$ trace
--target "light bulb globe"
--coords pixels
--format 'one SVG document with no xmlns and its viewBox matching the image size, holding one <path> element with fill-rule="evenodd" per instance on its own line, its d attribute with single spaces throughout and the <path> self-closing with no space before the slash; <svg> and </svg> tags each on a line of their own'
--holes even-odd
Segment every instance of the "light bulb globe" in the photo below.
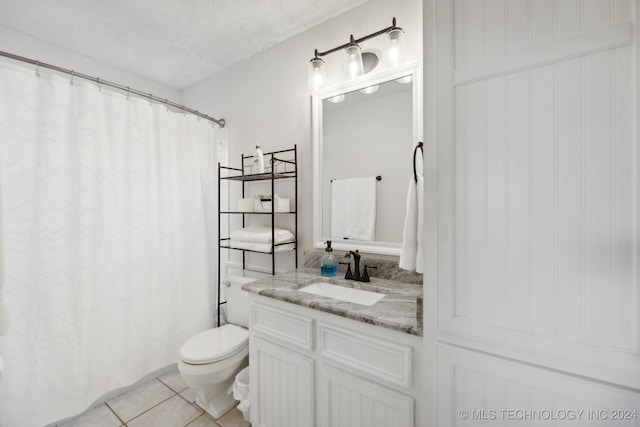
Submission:
<svg viewBox="0 0 640 427">
<path fill-rule="evenodd" d="M 356 78 L 364 74 L 364 69 L 360 47 L 356 44 L 352 44 L 345 48 L 345 51 L 348 56 L 346 67 L 346 73 L 349 78 L 352 79 Z"/>
<path fill-rule="evenodd" d="M 395 28 L 387 32 L 387 36 L 389 39 L 388 57 L 389 61 L 392 66 L 398 66 L 400 62 L 401 58 L 401 48 L 402 44 L 401 42 L 401 38 L 404 32 L 401 28 Z"/>
<path fill-rule="evenodd" d="M 320 89 L 324 84 L 326 80 L 326 73 L 324 65 L 324 61 L 320 58 L 317 57 L 310 60 L 309 65 L 308 86 L 311 91 L 316 91 Z"/>
</svg>

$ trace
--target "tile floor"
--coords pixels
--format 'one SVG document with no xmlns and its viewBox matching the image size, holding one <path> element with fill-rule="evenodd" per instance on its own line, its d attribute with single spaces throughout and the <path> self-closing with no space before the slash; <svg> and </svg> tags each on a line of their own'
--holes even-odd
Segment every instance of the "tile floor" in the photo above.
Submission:
<svg viewBox="0 0 640 427">
<path fill-rule="evenodd" d="M 100 405 L 72 419 L 58 425 L 58 427 L 250 427 L 250 423 L 244 420 L 241 412 L 236 407 L 220 418 L 216 420 L 207 414 L 195 404 L 195 394 L 183 381 L 177 368 L 141 385 L 134 389 L 115 397 Z"/>
</svg>

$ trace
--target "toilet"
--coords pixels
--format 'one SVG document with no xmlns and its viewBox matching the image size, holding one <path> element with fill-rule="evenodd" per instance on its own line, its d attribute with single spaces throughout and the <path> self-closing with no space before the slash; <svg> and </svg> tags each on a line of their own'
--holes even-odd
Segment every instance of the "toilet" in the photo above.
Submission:
<svg viewBox="0 0 640 427">
<path fill-rule="evenodd" d="M 249 343 L 248 321 L 249 308 L 248 293 L 241 290 L 241 285 L 257 279 L 238 276 L 227 276 L 227 312 L 228 324 L 200 332 L 184 343 L 180 350 L 180 360 L 178 368 L 185 383 L 197 392 L 196 403 L 204 410 L 212 416 L 217 419 L 230 410 L 237 402 L 233 397 L 231 390 L 235 377 L 242 369 L 248 366 L 249 354 Z"/>
</svg>

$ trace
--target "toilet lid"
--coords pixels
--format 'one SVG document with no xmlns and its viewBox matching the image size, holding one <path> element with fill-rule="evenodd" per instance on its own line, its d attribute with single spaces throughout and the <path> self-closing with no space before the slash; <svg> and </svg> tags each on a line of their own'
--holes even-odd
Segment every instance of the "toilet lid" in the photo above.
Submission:
<svg viewBox="0 0 640 427">
<path fill-rule="evenodd" d="M 182 361 L 193 364 L 205 364 L 224 359 L 237 351 L 247 344 L 249 335 L 247 330 L 241 327 L 231 324 L 227 324 L 217 328 L 209 329 L 199 333 L 191 338 L 182 346 L 180 352 Z"/>
</svg>

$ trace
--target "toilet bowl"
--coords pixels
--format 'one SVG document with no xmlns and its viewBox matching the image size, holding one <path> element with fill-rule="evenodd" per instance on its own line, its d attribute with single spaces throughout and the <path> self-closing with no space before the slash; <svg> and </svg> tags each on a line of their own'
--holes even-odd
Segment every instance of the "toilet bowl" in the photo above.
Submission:
<svg viewBox="0 0 640 427">
<path fill-rule="evenodd" d="M 206 330 L 193 337 L 184 344 L 180 350 L 181 360 L 177 366 L 186 384 L 197 392 L 196 403 L 204 410 L 215 418 L 220 418 L 238 402 L 232 396 L 231 387 L 238 372 L 248 365 L 249 348 L 248 343 L 248 331 L 240 326 L 229 324 L 217 328 Z"/>
<path fill-rule="evenodd" d="M 190 338 L 180 349 L 180 360 L 178 368 L 185 383 L 197 393 L 196 402 L 199 406 L 214 418 L 218 419 L 238 403 L 233 397 L 232 386 L 236 375 L 248 365 L 249 354 L 248 309 L 248 293 L 240 289 L 243 284 L 257 279 L 238 276 L 227 276 L 227 306 L 228 324 L 215 328 L 203 331 Z"/>
</svg>

